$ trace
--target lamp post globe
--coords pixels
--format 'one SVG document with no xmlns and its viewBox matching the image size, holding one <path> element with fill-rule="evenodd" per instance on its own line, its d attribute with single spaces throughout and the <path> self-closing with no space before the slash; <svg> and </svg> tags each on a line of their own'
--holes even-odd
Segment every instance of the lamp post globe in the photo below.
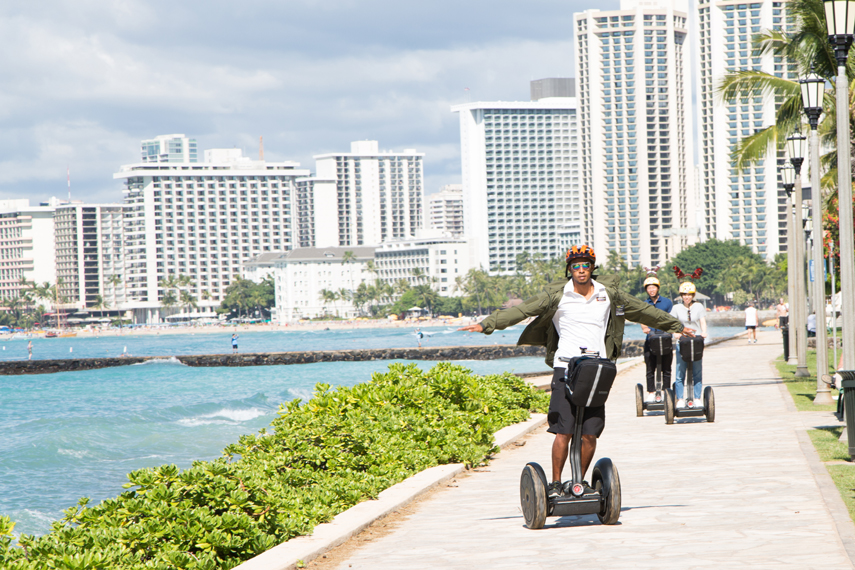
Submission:
<svg viewBox="0 0 855 570">
<path fill-rule="evenodd" d="M 855 31 L 855 2 L 848 0 L 823 0 L 826 19 L 826 25 L 829 42 L 834 47 L 838 65 L 845 65 L 849 48 L 852 42 Z"/>
<path fill-rule="evenodd" d="M 806 150 L 807 144 L 807 137 L 798 133 L 788 137 L 786 145 L 788 157 L 794 168 L 793 181 L 791 184 L 794 184 L 795 176 L 796 174 L 800 173 Z"/>
<path fill-rule="evenodd" d="M 792 165 L 787 165 L 780 168 L 782 183 L 788 195 L 791 195 L 795 181 L 795 169 Z"/>
<path fill-rule="evenodd" d="M 825 88 L 825 80 L 814 72 L 812 68 L 810 73 L 803 78 L 799 80 L 801 91 L 802 104 L 810 123 L 811 129 L 816 129 L 818 125 L 818 119 L 821 114 Z"/>
</svg>

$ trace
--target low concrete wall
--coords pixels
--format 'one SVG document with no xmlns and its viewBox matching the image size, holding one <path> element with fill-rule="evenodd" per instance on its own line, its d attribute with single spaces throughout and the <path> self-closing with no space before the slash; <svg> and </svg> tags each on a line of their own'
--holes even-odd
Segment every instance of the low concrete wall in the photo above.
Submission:
<svg viewBox="0 0 855 570">
<path fill-rule="evenodd" d="M 0 361 L 0 375 L 40 374 L 87 370 L 129 365 L 154 360 L 165 360 L 174 359 L 188 366 L 205 367 L 256 366 L 301 364 L 322 362 L 389 360 L 422 360 L 437 361 L 460 360 L 486 360 L 530 356 L 545 356 L 545 349 L 541 347 L 508 345 L 486 346 L 430 347 L 420 348 L 375 349 L 266 353 L 197 355 L 181 356 L 96 358 L 18 361 Z M 625 341 L 623 348 L 623 357 L 630 357 L 642 354 L 643 340 Z"/>
</svg>

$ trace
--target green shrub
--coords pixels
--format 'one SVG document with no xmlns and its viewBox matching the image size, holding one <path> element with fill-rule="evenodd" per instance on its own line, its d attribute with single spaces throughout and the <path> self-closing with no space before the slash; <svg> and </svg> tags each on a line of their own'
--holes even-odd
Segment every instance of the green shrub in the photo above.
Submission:
<svg viewBox="0 0 855 570">
<path fill-rule="evenodd" d="M 221 459 L 196 462 L 184 472 L 172 464 L 130 472 L 127 491 L 92 508 L 84 497 L 52 526 L 51 532 L 41 537 L 21 536 L 16 547 L 10 538 L 14 525 L 7 517 L 0 517 L 0 567 L 8 570 L 81 569 L 228 569 L 292 537 L 310 533 L 316 525 L 331 520 L 335 515 L 422 470 L 435 465 L 460 462 L 476 465 L 493 450 L 492 436 L 499 428 L 527 419 L 531 410 L 545 411 L 549 398 L 511 374 L 476 377 L 463 367 L 442 362 L 426 373 L 414 365 L 391 364 L 388 372 L 375 374 L 370 382 L 348 388 L 317 384 L 314 397 L 304 404 L 297 399 L 283 406 L 270 428 L 227 447 Z"/>
</svg>

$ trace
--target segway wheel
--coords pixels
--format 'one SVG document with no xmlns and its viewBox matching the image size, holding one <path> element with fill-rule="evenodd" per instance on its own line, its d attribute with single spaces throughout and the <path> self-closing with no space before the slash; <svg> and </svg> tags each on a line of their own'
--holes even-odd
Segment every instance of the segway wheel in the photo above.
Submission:
<svg viewBox="0 0 855 570">
<path fill-rule="evenodd" d="M 613 525 L 617 523 L 620 516 L 621 504 L 621 491 L 619 475 L 617 469 L 609 458 L 602 458 L 595 464 L 592 475 L 593 488 L 602 494 L 603 498 L 601 510 L 596 514 L 603 525 Z"/>
<path fill-rule="evenodd" d="M 709 386 L 704 388 L 703 396 L 704 408 L 705 417 L 708 422 L 715 422 L 715 401 L 713 389 Z"/>
<path fill-rule="evenodd" d="M 665 416 L 666 424 L 669 425 L 673 424 L 675 415 L 675 397 L 674 393 L 672 389 L 666 389 L 664 396 Z"/>
<path fill-rule="evenodd" d="M 521 506 L 526 525 L 529 529 L 540 529 L 544 526 L 547 514 L 547 496 L 545 475 L 541 467 L 536 463 L 530 462 L 523 469 L 520 482 L 520 494 Z"/>
<path fill-rule="evenodd" d="M 644 410 L 644 397 L 643 388 L 641 384 L 637 384 L 635 397 L 636 401 L 636 407 L 637 417 L 642 417 Z"/>
</svg>

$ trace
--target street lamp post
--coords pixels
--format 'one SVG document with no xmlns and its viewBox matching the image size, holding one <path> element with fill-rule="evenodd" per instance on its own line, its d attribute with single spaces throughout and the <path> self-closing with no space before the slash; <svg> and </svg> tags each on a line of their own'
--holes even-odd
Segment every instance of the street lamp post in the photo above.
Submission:
<svg viewBox="0 0 855 570">
<path fill-rule="evenodd" d="M 794 318 L 794 325 L 790 330 L 790 334 L 795 334 L 795 339 L 797 360 L 795 377 L 810 377 L 807 365 L 807 337 L 806 322 L 807 318 L 805 272 L 804 268 L 805 252 L 805 240 L 803 220 L 802 199 L 801 169 L 804 159 L 804 141 L 797 138 L 798 144 L 788 142 L 789 157 L 794 169 L 794 194 L 793 205 L 795 237 L 794 253 L 795 257 L 794 270 L 794 297 L 791 301 L 791 314 Z"/>
<path fill-rule="evenodd" d="M 816 321 L 817 392 L 814 401 L 814 405 L 829 405 L 834 404 L 829 387 L 822 379 L 828 372 L 828 347 L 827 340 L 824 263 L 824 244 L 822 223 L 823 213 L 823 204 L 820 180 L 819 142 L 817 128 L 822 111 L 825 83 L 823 79 L 814 73 L 811 73 L 800 82 L 803 107 L 810 126 L 810 169 L 812 193 L 811 197 L 812 215 L 814 286 L 813 304 Z"/>
<path fill-rule="evenodd" d="M 849 370 L 855 369 L 855 233 L 853 229 L 852 188 L 850 137 L 849 89 L 846 68 L 846 62 L 855 31 L 855 1 L 845 0 L 824 0 L 828 38 L 834 49 L 838 67 L 838 73 L 836 83 L 836 96 L 838 191 L 841 287 L 842 297 L 842 312 L 843 368 Z"/>
<path fill-rule="evenodd" d="M 789 356 L 788 364 L 797 366 L 798 360 L 796 346 L 796 331 L 798 326 L 795 314 L 796 284 L 797 273 L 796 268 L 796 263 L 793 202 L 793 191 L 795 179 L 795 169 L 791 164 L 780 169 L 782 183 L 787 196 L 786 208 L 787 220 L 787 238 L 788 296 L 790 309 L 788 319 L 788 352 Z"/>
</svg>

